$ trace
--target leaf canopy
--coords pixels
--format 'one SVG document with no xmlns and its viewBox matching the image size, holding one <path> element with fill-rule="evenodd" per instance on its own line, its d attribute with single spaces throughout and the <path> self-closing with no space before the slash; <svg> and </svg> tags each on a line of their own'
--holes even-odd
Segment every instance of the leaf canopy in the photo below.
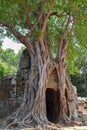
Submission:
<svg viewBox="0 0 87 130">
<path fill-rule="evenodd" d="M 86 37 L 87 31 L 87 1 L 85 0 L 56 0 L 56 2 L 54 6 L 51 11 L 51 16 L 49 17 L 48 24 L 48 32 L 45 32 L 45 35 L 50 39 L 49 42 L 53 54 L 56 55 L 58 44 L 57 45 L 58 39 L 59 39 L 62 32 L 66 26 L 67 22 L 67 18 L 69 13 L 71 14 L 71 23 L 70 27 L 71 27 L 73 20 L 73 18 L 78 8 L 78 6 L 81 6 L 79 11 L 78 14 L 76 22 L 74 28 L 74 32 L 73 30 L 72 35 L 68 49 L 68 60 L 67 62 L 70 69 L 70 73 L 77 72 L 76 63 L 76 62 L 78 59 L 79 54 L 83 54 L 83 51 L 86 55 L 87 49 L 87 43 L 86 45 L 87 39 L 87 35 Z M 14 35 L 9 30 L 6 26 L 5 28 L 3 23 L 8 23 L 12 24 L 16 31 L 17 31 L 24 35 L 29 32 L 31 31 L 31 27 L 36 23 L 38 17 L 38 13 L 40 15 L 41 11 L 40 13 L 41 9 L 44 13 L 45 14 L 47 14 L 50 7 L 53 1 L 53 0 L 11 0 L 0 0 L 0 26 L 1 24 L 0 31 L 0 38 L 7 36 L 13 38 L 14 38 Z M 40 30 L 37 25 L 34 29 L 33 33 L 32 33 L 35 38 L 38 38 L 41 30 Z M 68 37 L 70 32 L 70 28 L 69 28 L 67 33 L 66 36 L 67 37 Z M 32 41 L 32 37 L 30 37 L 29 40 Z M 42 24 L 42 21 L 39 22 Z M 27 27 L 28 25 L 28 29 Z"/>
</svg>

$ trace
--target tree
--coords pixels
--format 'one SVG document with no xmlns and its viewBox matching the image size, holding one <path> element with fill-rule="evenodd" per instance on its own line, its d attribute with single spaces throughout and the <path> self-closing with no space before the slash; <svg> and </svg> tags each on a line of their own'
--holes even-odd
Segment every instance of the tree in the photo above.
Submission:
<svg viewBox="0 0 87 130">
<path fill-rule="evenodd" d="M 29 75 L 25 84 L 25 89 L 23 102 L 19 108 L 11 117 L 7 118 L 3 124 L 7 122 L 12 123 L 8 127 L 15 125 L 19 127 L 24 126 L 34 126 L 52 123 L 58 122 L 62 122 L 62 123 L 66 122 L 71 123 L 71 121 L 74 116 L 74 112 L 76 107 L 75 104 L 75 90 L 71 83 L 67 72 L 66 57 L 67 53 L 67 49 L 71 39 L 72 34 L 72 41 L 74 47 L 77 45 L 76 42 L 78 39 L 78 35 L 76 38 L 75 36 L 77 33 L 77 29 L 81 24 L 86 22 L 86 19 L 84 18 L 81 20 L 81 17 L 84 10 L 86 15 L 86 7 L 85 5 L 87 2 L 78 0 L 79 1 L 65 0 L 67 1 L 61 0 L 62 1 L 54 0 L 37 0 L 39 1 L 33 0 L 16 0 L 12 1 L 2 0 L 0 2 L 0 13 L 1 11 L 0 18 L 1 34 L 4 34 L 10 37 L 16 38 L 17 40 L 25 45 L 28 51 L 30 58 L 30 68 Z M 80 18 L 78 21 L 76 30 L 74 33 L 74 27 L 78 18 Z M 6 32 L 3 32 L 5 28 Z M 48 109 L 51 107 L 51 110 Z"/>
<path fill-rule="evenodd" d="M 75 72 L 73 76 L 71 73 L 71 80 L 74 85 L 78 87 L 77 88 L 78 96 L 85 97 L 87 96 L 87 50 L 86 52 L 87 48 L 85 48 L 80 50 L 79 51 L 79 55 L 76 61 L 77 67 L 78 67 L 78 71 L 76 74 Z"/>
<path fill-rule="evenodd" d="M 5 63 L 4 64 L 0 58 L 0 78 L 4 76 L 3 75 L 7 73 L 7 67 Z"/>
<path fill-rule="evenodd" d="M 0 45 L 0 78 L 4 76 L 4 75 L 11 74 L 16 74 L 18 70 L 18 66 L 21 54 L 23 49 L 21 48 L 18 53 L 19 54 L 15 54 L 14 51 L 15 50 L 9 49 L 3 50 L 2 45 Z"/>
<path fill-rule="evenodd" d="M 7 64 L 4 63 L 2 57 L 3 53 L 2 44 L 0 44 L 0 78 L 3 77 L 4 74 L 7 73 Z"/>
</svg>

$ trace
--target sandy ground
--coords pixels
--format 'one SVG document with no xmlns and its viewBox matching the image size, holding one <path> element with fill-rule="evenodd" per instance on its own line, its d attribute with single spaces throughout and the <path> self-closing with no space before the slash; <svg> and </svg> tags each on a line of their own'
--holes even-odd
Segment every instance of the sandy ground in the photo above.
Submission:
<svg viewBox="0 0 87 130">
<path fill-rule="evenodd" d="M 87 126 L 77 126 L 75 127 L 67 127 L 56 129 L 55 127 L 51 129 L 51 128 L 46 129 L 36 128 L 26 128 L 21 130 L 87 130 Z"/>
<path fill-rule="evenodd" d="M 61 129 L 64 130 L 87 130 L 87 126 L 83 126 L 77 127 L 78 126 L 74 127 L 68 127 Z"/>
</svg>

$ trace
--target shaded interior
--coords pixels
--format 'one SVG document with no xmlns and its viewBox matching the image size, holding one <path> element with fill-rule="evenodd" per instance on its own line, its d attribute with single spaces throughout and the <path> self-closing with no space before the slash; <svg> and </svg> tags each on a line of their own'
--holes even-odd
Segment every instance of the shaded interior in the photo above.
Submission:
<svg viewBox="0 0 87 130">
<path fill-rule="evenodd" d="M 54 89 L 47 88 L 46 93 L 46 107 L 47 117 L 50 122 L 57 123 L 59 120 L 60 106 L 60 95 L 59 97 L 60 93 L 59 95 L 59 90 L 55 91 Z"/>
</svg>

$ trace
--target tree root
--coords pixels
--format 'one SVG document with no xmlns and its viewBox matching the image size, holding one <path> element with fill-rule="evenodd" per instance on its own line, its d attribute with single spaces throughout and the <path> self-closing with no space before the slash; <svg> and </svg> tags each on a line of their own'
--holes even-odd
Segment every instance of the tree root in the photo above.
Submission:
<svg viewBox="0 0 87 130">
<path fill-rule="evenodd" d="M 32 70 L 31 68 L 31 72 L 28 80 L 25 86 L 24 98 L 22 103 L 20 107 L 18 108 L 16 112 L 11 115 L 13 116 L 8 116 L 4 121 L 0 123 L 0 127 L 3 128 L 7 129 L 16 128 L 33 127 L 35 128 L 36 127 L 39 125 L 44 126 L 48 126 L 52 127 L 57 126 L 55 127 L 60 128 L 60 125 L 58 124 L 53 124 L 52 122 L 48 121 L 47 117 L 46 108 L 46 89 L 49 88 L 48 83 L 51 73 L 56 69 L 58 81 L 59 82 L 58 87 L 60 95 L 60 99 L 59 97 L 60 103 L 60 111 L 59 115 L 60 123 L 64 123 L 63 122 L 68 125 L 79 125 L 79 123 L 77 122 L 71 121 L 71 120 L 68 116 L 67 117 L 68 113 L 72 115 L 73 110 L 69 109 L 72 108 L 69 106 L 73 104 L 70 102 L 71 104 L 69 104 L 69 100 L 74 102 L 73 97 L 74 99 L 74 93 L 73 95 L 72 92 L 71 87 L 67 78 L 67 83 L 64 77 L 65 75 L 65 70 L 63 71 L 64 68 L 62 68 L 58 73 L 58 64 L 48 60 L 44 65 L 43 68 L 41 77 L 38 77 L 37 73 L 36 66 L 33 66 Z M 36 74 L 35 72 L 36 69 Z M 61 64 L 60 66 L 62 66 Z M 68 85 L 68 89 L 67 87 Z"/>
<path fill-rule="evenodd" d="M 52 129 L 54 126 L 56 129 L 57 130 L 57 128 L 61 128 L 61 126 L 57 124 L 54 124 L 46 119 L 47 120 L 42 119 L 44 120 L 40 120 L 39 118 L 40 117 L 35 114 L 29 113 L 31 114 L 27 114 L 24 118 L 25 119 L 21 120 L 15 117 L 9 116 L 5 119 L 3 119 L 3 124 L 1 121 L 0 126 L 1 128 L 7 130 L 8 129 L 12 129 L 17 128 L 15 129 L 19 128 L 17 129 L 21 128 L 19 129 L 24 128 L 29 128 L 33 127 L 34 128 L 40 126 L 42 128 L 48 128 Z"/>
<path fill-rule="evenodd" d="M 65 114 L 64 116 L 64 120 L 66 125 L 74 126 L 78 125 L 76 126 L 80 126 L 81 123 L 79 122 L 70 120 Z"/>
</svg>

